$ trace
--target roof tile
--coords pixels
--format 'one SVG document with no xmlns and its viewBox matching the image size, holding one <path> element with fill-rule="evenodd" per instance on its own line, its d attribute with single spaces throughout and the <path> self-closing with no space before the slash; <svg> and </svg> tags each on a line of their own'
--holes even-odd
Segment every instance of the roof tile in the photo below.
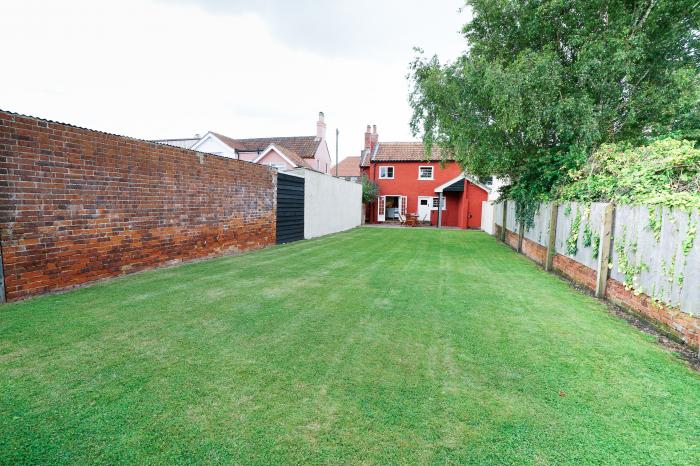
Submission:
<svg viewBox="0 0 700 466">
<path fill-rule="evenodd" d="M 343 177 L 360 177 L 360 156 L 352 156 L 344 159 L 337 165 L 338 169 L 338 176 Z M 336 170 L 335 166 L 331 168 L 330 175 L 336 175 Z"/>
</svg>

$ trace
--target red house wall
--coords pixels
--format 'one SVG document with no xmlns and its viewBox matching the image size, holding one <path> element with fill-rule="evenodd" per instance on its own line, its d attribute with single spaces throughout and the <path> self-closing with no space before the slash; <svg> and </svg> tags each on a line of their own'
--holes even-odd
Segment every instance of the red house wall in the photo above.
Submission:
<svg viewBox="0 0 700 466">
<path fill-rule="evenodd" d="M 407 212 L 413 213 L 418 211 L 418 197 L 427 196 L 436 197 L 435 188 L 459 176 L 463 172 L 456 162 L 446 162 L 443 167 L 439 162 L 378 162 L 362 168 L 362 174 L 378 183 L 381 196 L 407 196 Z M 442 226 L 458 226 L 462 228 L 479 228 L 481 220 L 481 202 L 487 200 L 487 193 L 482 189 L 472 184 L 467 182 L 467 193 L 451 192 L 445 193 L 446 209 L 443 213 Z M 418 172 L 420 166 L 433 166 L 433 180 L 418 180 Z M 379 179 L 379 169 L 383 166 L 394 166 L 394 179 Z M 377 223 L 377 202 L 371 204 L 368 210 L 370 223 Z M 437 209 L 431 212 L 431 224 L 437 224 Z M 470 203 L 472 218 L 468 219 L 466 202 Z"/>
</svg>

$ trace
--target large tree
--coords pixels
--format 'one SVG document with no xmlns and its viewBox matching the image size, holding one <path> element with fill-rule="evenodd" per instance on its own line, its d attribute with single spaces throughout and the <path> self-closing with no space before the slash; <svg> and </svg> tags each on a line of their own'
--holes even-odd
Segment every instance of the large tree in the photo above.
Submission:
<svg viewBox="0 0 700 466">
<path fill-rule="evenodd" d="M 494 175 L 512 180 L 505 196 L 519 201 L 521 219 L 533 201 L 552 194 L 572 170 L 580 170 L 593 150 L 603 143 L 647 138 L 656 134 L 688 129 L 698 122 L 698 97 L 700 0 L 466 0 L 473 18 L 463 29 L 469 49 L 455 61 L 443 64 L 436 58 L 417 58 L 412 65 L 411 77 L 413 85 L 410 99 L 414 112 L 411 124 L 414 134 L 422 137 L 427 147 L 437 144 L 452 153 L 464 168 L 479 176 Z"/>
</svg>

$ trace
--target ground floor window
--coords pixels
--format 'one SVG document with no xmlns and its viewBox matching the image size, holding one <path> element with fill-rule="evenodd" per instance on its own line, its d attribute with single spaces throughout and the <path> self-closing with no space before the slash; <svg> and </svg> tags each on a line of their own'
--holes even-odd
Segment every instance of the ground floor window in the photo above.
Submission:
<svg viewBox="0 0 700 466">
<path fill-rule="evenodd" d="M 439 197 L 433 197 L 432 200 L 432 206 L 433 210 L 437 210 L 438 208 L 439 203 L 440 199 Z M 442 210 L 446 210 L 446 201 L 444 197 L 443 199 L 442 206 Z"/>
</svg>

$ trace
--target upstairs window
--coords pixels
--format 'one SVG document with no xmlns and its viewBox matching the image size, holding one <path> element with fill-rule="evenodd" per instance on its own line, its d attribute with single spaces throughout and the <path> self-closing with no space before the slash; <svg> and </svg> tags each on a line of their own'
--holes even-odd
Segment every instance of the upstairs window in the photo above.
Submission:
<svg viewBox="0 0 700 466">
<path fill-rule="evenodd" d="M 394 167 L 392 166 L 380 166 L 379 169 L 379 178 L 382 179 L 393 179 L 394 177 Z"/>
<path fill-rule="evenodd" d="M 421 180 L 432 180 L 434 179 L 433 174 L 433 167 L 431 166 L 420 166 L 419 169 L 418 179 Z"/>
</svg>

